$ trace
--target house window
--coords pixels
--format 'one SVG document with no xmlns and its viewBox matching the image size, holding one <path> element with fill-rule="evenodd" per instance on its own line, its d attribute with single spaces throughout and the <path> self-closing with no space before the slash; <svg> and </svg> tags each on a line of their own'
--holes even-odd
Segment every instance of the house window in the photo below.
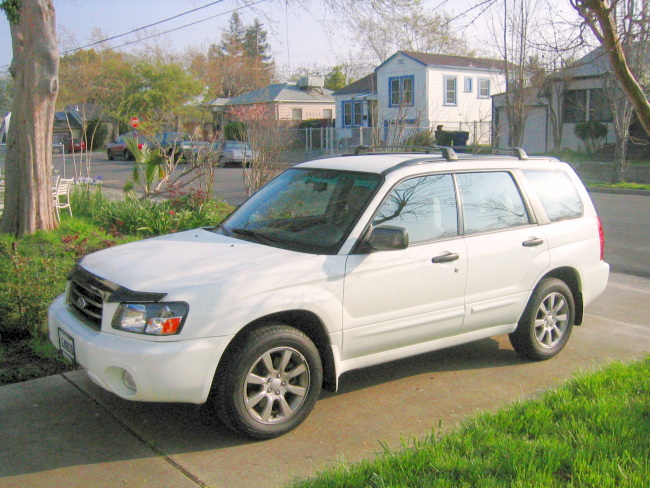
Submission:
<svg viewBox="0 0 650 488">
<path fill-rule="evenodd" d="M 609 101 L 605 93 L 604 89 L 599 88 L 597 89 L 590 89 L 588 94 L 589 94 L 588 104 L 589 108 L 589 121 L 609 122 L 613 121 L 611 107 Z"/>
<path fill-rule="evenodd" d="M 473 78 L 471 77 L 465 77 L 464 82 L 464 91 L 467 92 L 472 92 L 473 90 Z"/>
<path fill-rule="evenodd" d="M 413 106 L 414 102 L 414 76 L 408 75 L 409 76 L 404 76 L 389 78 L 389 92 L 390 107 L 407 106 Z"/>
<path fill-rule="evenodd" d="M 332 119 L 333 115 L 333 113 L 332 109 L 324 109 L 323 112 L 323 118 L 326 119 Z"/>
<path fill-rule="evenodd" d="M 484 78 L 479 78 L 478 81 L 478 98 L 490 98 L 490 79 Z"/>
<path fill-rule="evenodd" d="M 352 125 L 352 102 L 343 102 L 343 126 L 348 127 Z"/>
<path fill-rule="evenodd" d="M 445 76 L 444 79 L 444 85 L 445 89 L 444 98 L 444 105 L 457 105 L 457 77 Z"/>
<path fill-rule="evenodd" d="M 363 103 L 359 101 L 344 101 L 343 104 L 343 127 L 353 127 L 362 125 L 363 117 Z"/>
<path fill-rule="evenodd" d="M 362 110 L 363 112 L 363 106 L 362 102 L 354 102 L 353 106 L 354 120 L 354 125 L 356 126 L 360 126 L 362 125 L 363 115 Z"/>
<path fill-rule="evenodd" d="M 587 105 L 587 90 L 583 89 L 584 90 L 569 90 L 565 92 L 563 101 L 562 114 L 564 122 L 575 123 L 586 121 Z"/>
<path fill-rule="evenodd" d="M 302 120 L 302 109 L 300 108 L 293 108 L 292 111 L 292 119 L 295 120 Z"/>
</svg>

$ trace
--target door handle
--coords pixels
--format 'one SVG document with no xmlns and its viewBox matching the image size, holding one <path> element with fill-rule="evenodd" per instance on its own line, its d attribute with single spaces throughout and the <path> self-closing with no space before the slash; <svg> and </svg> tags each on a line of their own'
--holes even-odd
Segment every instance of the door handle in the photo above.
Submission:
<svg viewBox="0 0 650 488">
<path fill-rule="evenodd" d="M 459 254 L 455 253 L 448 252 L 438 256 L 432 258 L 432 263 L 445 263 L 454 261 L 459 259 Z"/>
<path fill-rule="evenodd" d="M 543 244 L 544 240 L 540 238 L 532 238 L 528 240 L 523 242 L 522 245 L 525 247 L 534 247 Z"/>
</svg>

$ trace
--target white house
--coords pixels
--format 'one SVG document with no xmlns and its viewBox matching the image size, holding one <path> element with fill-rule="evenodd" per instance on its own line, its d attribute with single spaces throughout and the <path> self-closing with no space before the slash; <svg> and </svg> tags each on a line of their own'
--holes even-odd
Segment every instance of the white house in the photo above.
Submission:
<svg viewBox="0 0 650 488">
<path fill-rule="evenodd" d="M 433 130 L 442 124 L 444 130 L 469 132 L 469 144 L 486 144 L 490 142 L 490 126 L 492 115 L 492 94 L 504 91 L 506 87 L 505 61 L 500 60 L 399 51 L 375 69 L 377 80 L 377 121 L 386 143 L 400 142 L 414 133 L 424 130 Z"/>
<path fill-rule="evenodd" d="M 377 77 L 375 71 L 357 81 L 333 93 L 336 107 L 336 118 L 335 125 L 339 141 L 345 141 L 346 147 L 362 144 L 372 144 L 373 134 L 377 113 Z"/>
</svg>

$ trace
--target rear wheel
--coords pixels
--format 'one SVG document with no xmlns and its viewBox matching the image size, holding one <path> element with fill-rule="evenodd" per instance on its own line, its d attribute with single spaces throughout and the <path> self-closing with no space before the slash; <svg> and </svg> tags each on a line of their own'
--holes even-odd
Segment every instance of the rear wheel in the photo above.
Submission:
<svg viewBox="0 0 650 488">
<path fill-rule="evenodd" d="M 107 151 L 107 154 L 108 160 L 114 160 L 114 158 L 113 154 L 109 151 Z"/>
<path fill-rule="evenodd" d="M 575 307 L 573 295 L 569 288 L 563 281 L 553 278 L 547 278 L 540 282 L 532 295 L 515 331 L 508 336 L 513 347 L 520 356 L 533 360 L 543 360 L 551 358 L 558 354 L 565 346 L 570 336 L 575 318 Z"/>
<path fill-rule="evenodd" d="M 305 334 L 291 327 L 280 324 L 268 326 L 253 332 L 224 358 L 225 362 L 215 377 L 211 402 L 215 412 L 233 431 L 251 438 L 267 439 L 283 435 L 298 426 L 308 416 L 320 394 L 322 382 L 322 367 L 317 348 Z"/>
</svg>

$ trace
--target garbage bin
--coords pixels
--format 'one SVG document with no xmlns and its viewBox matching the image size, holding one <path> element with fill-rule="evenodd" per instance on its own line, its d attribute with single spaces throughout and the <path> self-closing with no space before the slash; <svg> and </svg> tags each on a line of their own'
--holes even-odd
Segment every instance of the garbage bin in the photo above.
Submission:
<svg viewBox="0 0 650 488">
<path fill-rule="evenodd" d="M 453 146 L 459 146 L 457 147 L 467 146 L 467 144 L 469 137 L 469 132 L 467 131 L 456 131 L 452 132 L 453 136 L 452 135 Z"/>
</svg>

